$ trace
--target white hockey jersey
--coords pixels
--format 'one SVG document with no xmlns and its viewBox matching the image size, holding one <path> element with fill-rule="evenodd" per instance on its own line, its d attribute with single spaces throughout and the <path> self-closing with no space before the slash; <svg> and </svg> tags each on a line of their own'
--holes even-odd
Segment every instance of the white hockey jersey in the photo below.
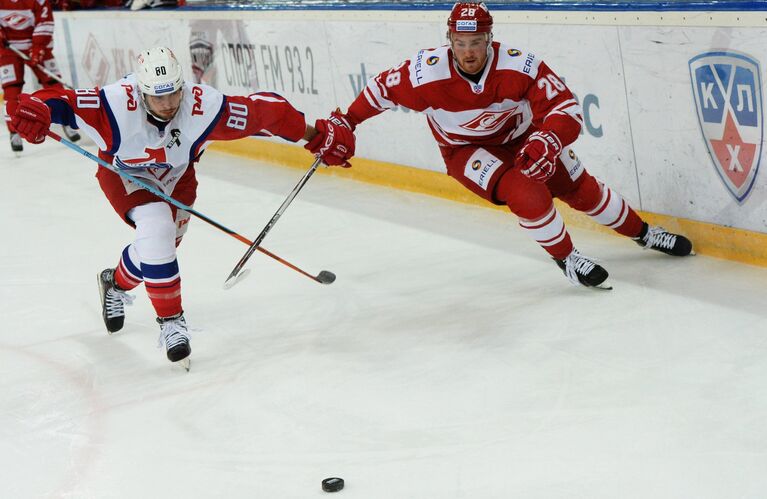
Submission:
<svg viewBox="0 0 767 499">
<path fill-rule="evenodd" d="M 160 128 L 150 121 L 139 95 L 134 74 L 102 88 L 69 90 L 58 88 L 43 89 L 34 94 L 50 107 L 53 122 L 77 127 L 85 132 L 99 147 L 99 156 L 121 169 L 130 170 L 131 175 L 146 181 L 167 194 L 171 194 L 175 185 L 192 162 L 196 161 L 212 141 L 237 139 L 252 135 L 276 135 L 295 142 L 303 137 L 306 127 L 303 114 L 293 108 L 287 100 L 274 93 L 258 93 L 247 96 L 227 96 L 207 85 L 184 83 L 181 105 L 173 119 Z M 141 188 L 124 180 L 129 193 Z"/>
</svg>

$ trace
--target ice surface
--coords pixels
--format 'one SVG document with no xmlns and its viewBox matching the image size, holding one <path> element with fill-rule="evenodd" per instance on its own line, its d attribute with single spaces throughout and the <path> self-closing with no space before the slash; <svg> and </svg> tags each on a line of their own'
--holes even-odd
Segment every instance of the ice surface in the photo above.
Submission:
<svg viewBox="0 0 767 499">
<path fill-rule="evenodd" d="M 54 142 L 26 147 L 22 159 L 13 158 L 6 134 L 0 136 L 0 408 L 0 498 L 325 498 L 319 483 L 328 476 L 344 477 L 347 487 L 337 495 L 346 499 L 761 498 L 767 496 L 767 329 L 764 294 L 767 270 L 700 256 L 679 260 L 641 249 L 626 239 L 572 229 L 579 250 L 598 259 L 611 272 L 612 292 L 597 292 L 571 286 L 545 254 L 521 232 L 509 214 L 321 175 L 314 176 L 268 236 L 263 246 L 314 274 L 326 268 L 339 276 L 331 286 L 319 285 L 258 253 L 249 261 L 252 276 L 227 292 L 221 285 L 247 246 L 195 219 L 179 251 L 186 317 L 193 330 L 191 373 L 172 366 L 156 343 L 159 330 L 143 288 L 120 333 L 108 337 L 101 321 L 95 274 L 115 263 L 133 233 L 112 211 L 93 177 L 95 164 Z M 209 152 L 199 168 L 198 210 L 250 238 L 256 237 L 303 172 Z"/>
</svg>

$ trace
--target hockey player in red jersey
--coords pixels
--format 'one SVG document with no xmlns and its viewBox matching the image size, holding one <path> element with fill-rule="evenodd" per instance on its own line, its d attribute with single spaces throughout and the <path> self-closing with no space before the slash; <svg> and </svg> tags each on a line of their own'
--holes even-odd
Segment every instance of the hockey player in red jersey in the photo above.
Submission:
<svg viewBox="0 0 767 499">
<path fill-rule="evenodd" d="M 159 47 L 140 53 L 136 72 L 104 88 L 68 90 L 57 88 L 42 89 L 32 95 L 22 94 L 11 121 L 23 138 L 33 143 L 43 142 L 51 122 L 79 126 L 97 143 L 100 158 L 153 186 L 184 204 L 192 206 L 196 197 L 195 165 L 208 145 L 215 140 L 232 140 L 254 135 L 277 136 L 290 141 L 307 140 L 306 148 L 319 155 L 325 164 L 349 166 L 348 159 L 354 155 L 354 137 L 351 131 L 326 120 L 316 120 L 314 127 L 306 124 L 303 115 L 281 96 L 265 92 L 244 96 L 228 96 L 207 85 L 185 83 L 180 65 L 170 49 Z M 176 248 L 185 232 L 190 215 L 107 169 L 99 168 L 96 175 L 102 190 L 120 217 L 135 229 L 134 241 L 124 248 L 116 268 L 109 268 L 99 274 L 104 322 L 109 333 L 119 331 L 124 325 L 125 307 L 134 298 L 126 293 L 143 283 L 157 315 L 168 359 L 174 362 L 187 359 L 191 351 L 181 300 L 181 280 L 176 255 Z"/>
<path fill-rule="evenodd" d="M 38 65 L 53 73 L 59 74 L 52 51 L 54 23 L 50 0 L 0 0 L 0 77 L 6 106 L 15 104 L 24 85 L 24 61 L 10 47 L 22 52 L 30 58 L 29 62 L 33 72 L 43 87 L 60 87 L 61 84 L 41 70 Z M 23 150 L 22 140 L 11 124 L 9 115 L 6 111 L 5 118 L 9 132 L 12 150 L 17 153 Z M 66 136 L 73 141 L 79 140 L 79 134 L 67 126 L 64 130 Z"/>
<path fill-rule="evenodd" d="M 520 226 L 549 253 L 571 282 L 589 286 L 606 287 L 607 271 L 575 249 L 561 217 L 552 202 L 555 197 L 641 245 L 672 255 L 683 256 L 692 253 L 689 239 L 646 224 L 618 193 L 589 174 L 569 145 L 577 139 L 582 125 L 581 108 L 563 81 L 540 59 L 531 53 L 492 40 L 493 19 L 484 3 L 459 2 L 454 5 L 448 20 L 448 45 L 419 51 L 415 57 L 372 78 L 344 114 L 333 113 L 335 119 L 353 129 L 362 122 L 388 109 L 400 106 L 424 113 L 444 160 L 448 174 L 477 195 L 495 204 L 505 204 L 519 219 Z"/>
</svg>

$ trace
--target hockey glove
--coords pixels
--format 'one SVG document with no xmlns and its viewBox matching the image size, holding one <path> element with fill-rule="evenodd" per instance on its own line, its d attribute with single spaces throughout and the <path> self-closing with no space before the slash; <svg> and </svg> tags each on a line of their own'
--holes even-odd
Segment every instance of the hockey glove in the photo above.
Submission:
<svg viewBox="0 0 767 499">
<path fill-rule="evenodd" d="M 21 94 L 17 105 L 12 113 L 11 124 L 21 136 L 29 142 L 35 144 L 42 143 L 45 139 L 51 124 L 51 115 L 49 107 L 39 99 L 28 94 Z"/>
<path fill-rule="evenodd" d="M 560 139 L 552 132 L 542 130 L 534 132 L 528 136 L 527 140 L 517 155 L 515 163 L 521 170 L 524 175 L 538 182 L 544 182 L 550 178 L 554 173 L 557 159 L 561 152 L 562 148 Z"/>
<path fill-rule="evenodd" d="M 2 26 L 0 26 L 0 47 L 4 48 L 8 45 L 7 40 L 7 38 L 4 30 Z"/>
<path fill-rule="evenodd" d="M 353 132 L 331 115 L 331 119 L 320 119 L 316 121 L 314 127 L 318 133 L 304 147 L 316 155 L 319 155 L 323 163 L 330 166 L 341 166 L 347 168 L 352 166 L 348 161 L 354 155 L 355 149 L 355 138 Z"/>
<path fill-rule="evenodd" d="M 337 107 L 335 111 L 331 112 L 330 117 L 327 119 L 334 124 L 346 127 L 353 132 L 355 128 L 354 124 L 349 120 L 347 116 L 343 114 L 340 110 L 341 109 Z"/>
<path fill-rule="evenodd" d="M 44 66 L 44 62 L 46 58 L 48 51 L 46 45 L 38 44 L 33 44 L 29 54 L 30 58 L 30 64 L 34 66 Z"/>
</svg>

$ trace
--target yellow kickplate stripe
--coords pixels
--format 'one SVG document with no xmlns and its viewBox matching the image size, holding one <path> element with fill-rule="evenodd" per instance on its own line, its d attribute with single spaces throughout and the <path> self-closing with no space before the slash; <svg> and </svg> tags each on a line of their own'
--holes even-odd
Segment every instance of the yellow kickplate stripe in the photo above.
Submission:
<svg viewBox="0 0 767 499">
<path fill-rule="evenodd" d="M 425 170 L 389 163 L 358 158 L 353 158 L 353 168 L 331 168 L 318 170 L 322 174 L 327 174 L 439 197 L 470 204 L 503 210 L 508 210 L 505 206 L 495 206 L 483 200 L 443 173 Z M 673 232 L 683 234 L 690 238 L 697 253 L 767 267 L 767 234 L 721 226 L 713 224 L 646 212 L 639 212 L 648 223 L 662 226 Z M 306 169 L 312 163 L 312 157 L 307 151 L 298 146 L 253 139 L 244 139 L 238 141 L 214 143 L 211 148 L 218 151 L 291 167 Z M 568 225 L 615 234 L 612 230 L 598 224 L 585 215 L 570 208 L 563 203 L 558 202 L 557 206 Z"/>
</svg>

